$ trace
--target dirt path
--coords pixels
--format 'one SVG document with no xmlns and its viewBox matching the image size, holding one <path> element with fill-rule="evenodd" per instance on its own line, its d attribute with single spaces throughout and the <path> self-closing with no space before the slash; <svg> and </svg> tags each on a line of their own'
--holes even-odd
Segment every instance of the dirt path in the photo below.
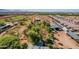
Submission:
<svg viewBox="0 0 79 59">
<path fill-rule="evenodd" d="M 79 48 L 79 44 L 73 39 L 72 38 L 62 31 L 55 33 L 54 36 L 56 38 L 54 46 L 56 46 L 60 48 Z"/>
<path fill-rule="evenodd" d="M 20 42 L 21 44 L 26 43 L 27 43 L 27 38 L 25 34 L 24 33 L 26 29 L 26 27 L 24 26 L 20 26 L 22 27 L 18 30 Z"/>
</svg>

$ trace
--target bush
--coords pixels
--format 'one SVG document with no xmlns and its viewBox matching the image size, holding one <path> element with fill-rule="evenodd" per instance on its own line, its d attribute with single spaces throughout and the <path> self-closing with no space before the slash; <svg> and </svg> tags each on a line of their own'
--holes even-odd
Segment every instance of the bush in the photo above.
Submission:
<svg viewBox="0 0 79 59">
<path fill-rule="evenodd" d="M 28 32 L 28 36 L 31 40 L 31 42 L 35 45 L 38 43 L 41 38 L 41 36 L 36 32 L 32 30 L 29 30 Z"/>
<path fill-rule="evenodd" d="M 51 49 L 53 49 L 53 46 L 50 44 L 48 44 L 48 47 Z"/>
<path fill-rule="evenodd" d="M 12 45 L 9 47 L 13 49 L 15 48 L 16 49 L 26 49 L 27 48 L 27 44 L 20 44 L 18 41 L 16 42 Z"/>
<path fill-rule="evenodd" d="M 47 44 L 53 44 L 53 39 L 52 35 L 48 34 L 50 35 L 48 35 Z"/>
</svg>

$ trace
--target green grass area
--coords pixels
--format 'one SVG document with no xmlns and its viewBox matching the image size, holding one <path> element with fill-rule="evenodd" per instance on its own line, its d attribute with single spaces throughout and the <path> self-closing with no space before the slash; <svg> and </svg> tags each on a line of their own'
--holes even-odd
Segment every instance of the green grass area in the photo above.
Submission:
<svg viewBox="0 0 79 59">
<path fill-rule="evenodd" d="M 0 19 L 0 25 L 2 25 L 6 24 L 6 21 L 2 19 Z"/>
<path fill-rule="evenodd" d="M 17 36 L 9 35 L 6 34 L 6 35 L 0 37 L 0 48 L 3 48 L 1 49 L 5 48 L 12 49 L 16 49 L 27 48 L 27 45 L 25 44 L 20 44 L 18 39 L 19 39 Z"/>
<path fill-rule="evenodd" d="M 20 15 L 16 16 L 14 16 L 10 18 L 14 20 L 17 21 L 23 20 L 24 16 Z"/>
</svg>

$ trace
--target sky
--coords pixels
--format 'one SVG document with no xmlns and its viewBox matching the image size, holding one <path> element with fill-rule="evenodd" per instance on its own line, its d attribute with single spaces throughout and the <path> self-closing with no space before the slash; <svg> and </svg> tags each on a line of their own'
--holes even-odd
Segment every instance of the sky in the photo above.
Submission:
<svg viewBox="0 0 79 59">
<path fill-rule="evenodd" d="M 57 12 L 58 11 L 62 12 L 60 11 L 67 12 L 78 12 L 79 10 L 79 1 L 78 3 L 79 0 L 0 0 L 0 9 L 22 9 L 24 11 L 26 9 L 28 9 L 30 11 L 51 11 L 49 12 L 53 11 L 51 12 L 55 11 Z M 44 10 L 47 9 L 49 10 Z M 67 10 L 62 10 L 65 9 Z M 43 10 L 40 10 L 41 9 Z M 52 9 L 53 9 L 53 10 L 52 11 Z M 58 10 L 59 9 L 61 10 Z M 70 9 L 70 10 L 69 11 L 69 9 Z M 73 10 L 74 9 L 76 10 Z"/>
<path fill-rule="evenodd" d="M 78 7 L 79 3 L 78 1 L 79 1 L 79 0 L 4 0 L 0 0 L 0 9 L 79 9 L 79 5 Z"/>
</svg>

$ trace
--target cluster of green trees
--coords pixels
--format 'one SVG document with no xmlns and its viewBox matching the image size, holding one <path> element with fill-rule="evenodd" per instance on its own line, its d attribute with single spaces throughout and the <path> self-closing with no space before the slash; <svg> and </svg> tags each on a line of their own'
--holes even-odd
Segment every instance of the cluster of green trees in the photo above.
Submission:
<svg viewBox="0 0 79 59">
<path fill-rule="evenodd" d="M 0 48 L 5 48 L 12 49 L 16 49 L 27 48 L 27 44 L 20 44 L 19 39 L 18 41 L 18 37 L 11 35 L 3 35 L 5 36 L 1 36 L 0 39 Z"/>
<path fill-rule="evenodd" d="M 29 30 L 28 32 L 28 36 L 31 42 L 35 45 L 37 45 L 37 43 L 41 40 L 41 36 L 36 32 L 32 30 Z"/>
<path fill-rule="evenodd" d="M 28 36 L 30 41 L 35 45 L 37 45 L 37 44 L 42 38 L 39 32 L 40 28 L 40 24 L 39 23 L 36 23 L 29 25 L 28 30 L 26 33 Z"/>
<path fill-rule="evenodd" d="M 30 25 L 27 32 L 26 33 L 29 38 L 29 39 L 32 43 L 36 45 L 41 39 L 43 42 L 43 37 L 40 32 L 41 29 L 47 29 L 45 30 L 49 33 L 48 34 L 50 34 L 48 38 L 47 40 L 49 41 L 46 43 L 51 45 L 52 44 L 52 40 L 51 39 L 53 38 L 51 34 L 50 33 L 53 31 L 50 29 L 50 25 L 49 24 L 45 22 L 39 22 L 41 21 L 37 22 L 36 22 Z"/>
</svg>

